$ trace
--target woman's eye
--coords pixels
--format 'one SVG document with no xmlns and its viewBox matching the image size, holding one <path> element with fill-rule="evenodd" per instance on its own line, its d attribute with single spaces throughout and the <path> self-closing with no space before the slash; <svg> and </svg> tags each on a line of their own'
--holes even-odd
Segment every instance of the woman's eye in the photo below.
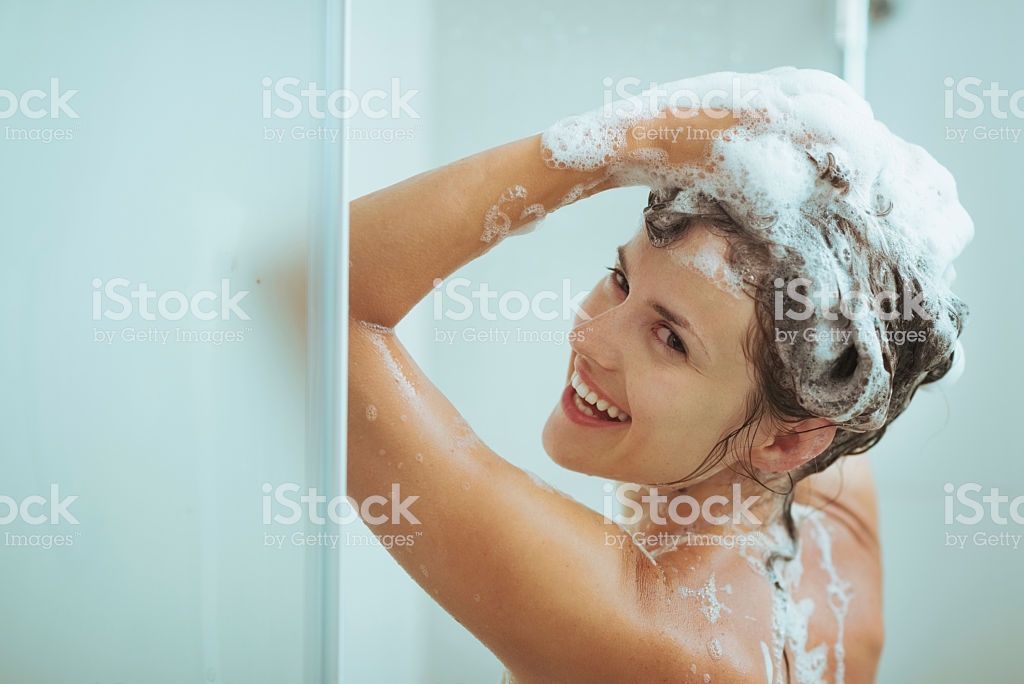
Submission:
<svg viewBox="0 0 1024 684">
<path fill-rule="evenodd" d="M 623 271 L 617 267 L 605 267 L 611 272 L 609 276 L 620 290 L 627 294 L 629 293 L 629 284 Z"/>
<path fill-rule="evenodd" d="M 665 326 L 662 326 L 657 330 L 656 335 L 662 343 L 671 349 L 686 354 L 686 349 L 681 340 L 671 329 Z"/>
</svg>

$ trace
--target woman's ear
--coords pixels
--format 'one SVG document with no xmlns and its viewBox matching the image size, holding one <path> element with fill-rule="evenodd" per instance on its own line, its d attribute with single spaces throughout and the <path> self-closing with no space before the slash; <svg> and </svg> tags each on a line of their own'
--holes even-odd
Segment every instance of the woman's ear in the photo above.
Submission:
<svg viewBox="0 0 1024 684">
<path fill-rule="evenodd" d="M 751 449 L 751 462 L 755 467 L 768 472 L 785 472 L 801 466 L 826 450 L 832 443 L 837 427 L 825 418 L 810 418 L 792 424 L 788 424 L 780 431 L 769 437 L 764 444 Z"/>
</svg>

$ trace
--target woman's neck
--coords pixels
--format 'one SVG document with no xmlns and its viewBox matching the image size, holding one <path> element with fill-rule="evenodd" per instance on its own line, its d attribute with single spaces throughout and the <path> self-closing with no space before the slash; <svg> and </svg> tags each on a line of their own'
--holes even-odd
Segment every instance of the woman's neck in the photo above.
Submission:
<svg viewBox="0 0 1024 684">
<path fill-rule="evenodd" d="M 725 469 L 704 480 L 679 488 L 644 486 L 630 498 L 640 504 L 644 515 L 633 526 L 634 530 L 646 534 L 673 533 L 712 535 L 733 535 L 763 532 L 781 521 L 785 497 L 783 493 L 789 485 L 788 481 L 778 482 L 766 481 L 767 487 L 746 475 Z"/>
</svg>

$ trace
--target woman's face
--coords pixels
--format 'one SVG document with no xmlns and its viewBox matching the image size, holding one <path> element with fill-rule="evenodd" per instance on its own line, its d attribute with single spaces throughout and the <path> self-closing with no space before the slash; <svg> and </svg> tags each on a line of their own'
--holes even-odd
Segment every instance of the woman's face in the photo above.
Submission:
<svg viewBox="0 0 1024 684">
<path fill-rule="evenodd" d="M 746 400 L 755 387 L 754 372 L 744 353 L 744 344 L 756 313 L 752 299 L 740 291 L 735 275 L 726 267 L 727 241 L 696 224 L 681 240 L 665 248 L 652 247 L 643 229 L 619 250 L 616 269 L 598 283 L 581 307 L 591 320 L 576 318 L 565 392 L 544 427 L 543 446 L 556 463 L 573 470 L 618 481 L 649 484 L 678 481 L 695 470 L 722 438 L 746 418 Z M 596 406 L 577 396 L 584 391 Z M 621 412 L 629 415 L 626 421 L 612 415 Z"/>
</svg>

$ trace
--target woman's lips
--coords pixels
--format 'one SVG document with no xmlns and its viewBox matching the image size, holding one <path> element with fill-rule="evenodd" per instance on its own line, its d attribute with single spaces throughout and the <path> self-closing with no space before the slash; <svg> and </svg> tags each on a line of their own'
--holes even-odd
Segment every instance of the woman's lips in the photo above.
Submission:
<svg viewBox="0 0 1024 684">
<path fill-rule="evenodd" d="M 581 410 L 577 404 L 578 395 L 575 389 L 572 385 L 568 385 L 563 393 L 561 401 L 562 408 L 568 418 L 573 422 L 582 426 L 591 427 L 620 427 L 628 425 L 629 421 L 622 421 L 618 419 L 606 419 L 600 418 L 595 415 L 588 415 Z"/>
<path fill-rule="evenodd" d="M 617 406 L 593 383 L 586 370 L 581 368 L 582 360 L 573 349 L 570 355 L 569 371 L 566 380 L 568 385 L 562 395 L 561 404 L 566 416 L 578 424 L 590 427 L 606 427 L 631 422 L 630 416 L 623 410 Z M 585 401 L 590 397 L 593 401 Z M 589 385 L 586 380 L 591 380 Z"/>
</svg>

